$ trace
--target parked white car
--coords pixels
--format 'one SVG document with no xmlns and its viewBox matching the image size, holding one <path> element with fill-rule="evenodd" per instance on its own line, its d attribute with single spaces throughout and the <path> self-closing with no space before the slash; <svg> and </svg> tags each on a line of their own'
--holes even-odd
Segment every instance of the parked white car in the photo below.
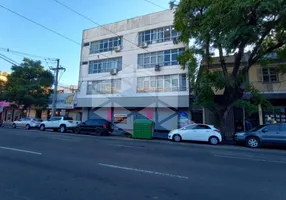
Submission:
<svg viewBox="0 0 286 200">
<path fill-rule="evenodd" d="M 35 118 L 25 117 L 27 118 L 22 118 L 13 122 L 12 124 L 12 128 L 18 128 L 16 127 L 28 129 L 33 128 L 39 128 L 40 124 L 42 121 L 41 119 Z"/>
<path fill-rule="evenodd" d="M 208 142 L 213 145 L 215 145 L 221 142 L 222 142 L 222 137 L 218 129 L 216 129 L 213 125 L 199 124 L 191 124 L 180 129 L 172 130 L 168 135 L 168 139 L 172 140 L 176 142 L 179 142 L 183 140 L 196 141 Z"/>
<path fill-rule="evenodd" d="M 52 117 L 48 120 L 47 121 L 43 121 L 40 125 L 40 129 L 41 131 L 45 131 L 45 129 L 51 129 L 55 131 L 59 131 L 58 130 L 63 133 L 67 131 L 68 130 L 74 130 L 80 122 L 81 121 L 75 121 L 70 117 L 66 117 L 60 116 L 58 117 Z"/>
</svg>

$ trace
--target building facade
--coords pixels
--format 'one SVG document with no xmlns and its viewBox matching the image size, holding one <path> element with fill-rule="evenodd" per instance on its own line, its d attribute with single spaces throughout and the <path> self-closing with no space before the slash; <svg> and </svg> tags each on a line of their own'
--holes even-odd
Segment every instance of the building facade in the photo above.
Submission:
<svg viewBox="0 0 286 200">
<path fill-rule="evenodd" d="M 82 119 L 82 112 L 81 108 L 77 107 L 76 106 L 75 93 L 59 93 L 57 94 L 56 107 L 56 111 L 55 115 L 58 116 L 67 116 L 71 117 L 76 120 L 81 121 Z M 49 102 L 47 110 L 43 111 L 42 114 L 42 119 L 49 119 L 52 115 L 52 111 L 53 93 L 49 98 Z"/>
<path fill-rule="evenodd" d="M 83 31 L 81 58 L 79 77 L 79 90 L 77 93 L 77 106 L 83 108 L 83 120 L 91 118 L 103 118 L 112 122 L 119 128 L 127 130 L 132 130 L 134 120 L 140 118 L 148 118 L 155 122 L 157 130 L 168 130 L 177 128 L 180 116 L 190 116 L 189 107 L 189 84 L 186 77 L 187 70 L 182 70 L 176 57 L 186 49 L 186 44 L 181 43 L 177 40 L 179 33 L 174 30 L 173 23 L 174 18 L 173 13 L 168 10 L 160 12 L 138 17 L 90 29 Z"/>
<path fill-rule="evenodd" d="M 266 99 L 272 104 L 273 108 L 265 108 L 258 104 L 257 112 L 251 115 L 249 115 L 240 108 L 234 108 L 234 122 L 235 126 L 241 122 L 245 119 L 250 122 L 254 126 L 271 123 L 286 123 L 286 74 L 280 73 L 278 69 L 280 65 L 285 65 L 286 61 L 278 60 L 270 64 L 266 65 L 262 65 L 259 63 L 254 64 L 250 69 L 247 76 L 245 78 L 248 83 L 253 85 L 260 92 L 262 96 Z M 204 119 L 205 123 L 215 124 L 215 118 L 213 114 L 207 110 L 204 110 Z M 221 70 L 220 62 L 219 61 L 219 57 L 214 57 L 211 62 L 210 70 Z M 234 62 L 234 56 L 226 56 L 225 60 L 229 73 L 231 73 L 233 68 Z M 247 63 L 249 56 L 247 52 L 242 59 L 240 69 L 242 70 Z M 223 90 L 215 92 L 216 97 L 218 98 L 223 94 Z M 244 94 L 245 99 L 249 99 L 250 94 Z M 245 118 L 243 116 L 245 112 Z"/>
</svg>

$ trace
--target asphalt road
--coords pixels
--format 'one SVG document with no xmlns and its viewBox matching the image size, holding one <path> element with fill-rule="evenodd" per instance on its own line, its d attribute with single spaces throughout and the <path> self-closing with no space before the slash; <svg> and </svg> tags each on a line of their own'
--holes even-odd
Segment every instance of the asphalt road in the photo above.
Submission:
<svg viewBox="0 0 286 200">
<path fill-rule="evenodd" d="M 203 144 L 184 143 L 180 144 L 164 141 L 146 141 L 112 137 L 99 137 L 28 130 L 0 128 L 0 200 L 7 200 L 114 200 L 139 200 L 148 199 L 177 200 L 272 200 L 286 200 L 286 150 L 261 149 L 255 150 L 242 147 L 224 146 L 211 146 Z"/>
</svg>

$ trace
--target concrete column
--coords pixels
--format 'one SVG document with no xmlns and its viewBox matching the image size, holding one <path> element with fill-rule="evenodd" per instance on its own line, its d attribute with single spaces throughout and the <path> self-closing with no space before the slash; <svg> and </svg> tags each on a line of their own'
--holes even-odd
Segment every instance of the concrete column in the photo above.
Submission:
<svg viewBox="0 0 286 200">
<path fill-rule="evenodd" d="M 88 120 L 88 108 L 82 108 L 82 120 L 83 122 L 87 120 Z"/>
<path fill-rule="evenodd" d="M 206 115 L 205 111 L 205 108 L 202 108 L 202 114 L 203 120 L 203 124 L 206 124 L 206 120 L 205 113 Z"/>
<path fill-rule="evenodd" d="M 263 125 L 263 116 L 261 104 L 259 104 L 258 107 L 259 120 L 259 124 L 262 125 Z"/>
</svg>

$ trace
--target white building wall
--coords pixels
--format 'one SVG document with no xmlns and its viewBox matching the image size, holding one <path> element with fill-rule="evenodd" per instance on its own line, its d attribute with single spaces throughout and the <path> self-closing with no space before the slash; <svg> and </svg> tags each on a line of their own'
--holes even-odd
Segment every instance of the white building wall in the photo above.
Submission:
<svg viewBox="0 0 286 200">
<path fill-rule="evenodd" d="M 136 93 L 137 85 L 137 77 L 163 75 L 187 73 L 187 70 L 182 70 L 180 65 L 161 67 L 160 72 L 155 72 L 154 68 L 144 69 L 137 69 L 137 54 L 182 48 L 185 48 L 185 44 L 181 43 L 174 45 L 172 41 L 154 44 L 150 44 L 147 48 L 143 49 L 138 46 L 138 33 L 142 31 L 173 25 L 173 13 L 168 10 L 164 11 L 144 16 L 134 18 L 106 25 L 103 27 L 98 27 L 86 30 L 83 31 L 83 43 L 95 41 L 109 38 L 116 37 L 115 33 L 124 38 L 122 41 L 123 49 L 119 52 L 112 51 L 110 52 L 105 52 L 94 54 L 89 54 L 89 50 L 90 46 L 82 48 L 81 62 L 102 59 L 118 57 L 122 57 L 122 71 L 119 71 L 117 75 L 112 76 L 110 73 L 88 74 L 89 66 L 87 65 L 81 65 L 79 82 L 80 90 L 77 98 L 102 98 L 103 95 L 87 95 L 87 81 L 114 79 L 121 78 L 121 94 L 108 94 L 103 96 L 106 97 L 151 96 L 167 96 L 188 95 L 188 91 L 174 92 L 140 93 Z M 189 87 L 187 81 L 187 88 Z"/>
</svg>

